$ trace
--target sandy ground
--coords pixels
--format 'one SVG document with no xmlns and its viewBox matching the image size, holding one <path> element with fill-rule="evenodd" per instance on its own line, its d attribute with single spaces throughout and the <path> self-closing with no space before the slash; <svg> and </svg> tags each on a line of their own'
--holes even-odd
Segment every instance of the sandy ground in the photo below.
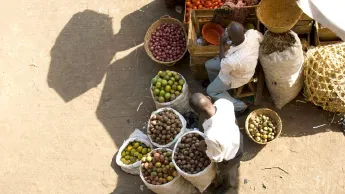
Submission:
<svg viewBox="0 0 345 194">
<path fill-rule="evenodd" d="M 177 13 L 165 10 L 161 1 L 137 0 L 107 0 L 99 1 L 81 0 L 71 1 L 12 0 L 3 3 L 0 14 L 0 156 L 0 193 L 6 194 L 17 193 L 101 193 L 129 194 L 150 193 L 138 177 L 125 174 L 114 164 L 113 157 L 123 142 L 135 128 L 143 129 L 150 113 L 155 109 L 148 90 L 150 79 L 163 67 L 150 60 L 143 49 L 142 42 L 147 29 L 153 22 L 166 13 L 181 18 Z M 283 120 L 284 132 L 281 138 L 264 147 L 257 146 L 245 137 L 245 148 L 246 154 L 240 168 L 239 193 L 345 193 L 345 170 L 344 137 L 338 126 L 330 125 L 333 114 L 322 111 L 311 105 L 294 101 L 279 112 Z M 192 92 L 201 90 L 199 83 L 192 78 L 187 64 L 183 63 L 171 69 L 179 71 L 186 76 Z M 272 106 L 271 100 L 267 97 L 261 106 Z M 288 173 L 275 169 L 261 170 L 270 167 L 280 167 Z M 316 129 L 312 127 L 325 123 L 328 125 Z M 138 112 L 137 106 L 143 102 Z M 242 117 L 240 124 L 244 125 Z"/>
</svg>

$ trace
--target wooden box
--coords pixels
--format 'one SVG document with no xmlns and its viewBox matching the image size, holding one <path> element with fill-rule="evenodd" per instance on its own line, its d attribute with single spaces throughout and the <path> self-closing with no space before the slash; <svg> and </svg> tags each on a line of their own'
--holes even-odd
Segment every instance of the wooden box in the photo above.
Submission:
<svg viewBox="0 0 345 194">
<path fill-rule="evenodd" d="M 321 26 L 318 22 L 315 21 L 314 26 L 314 42 L 315 46 L 324 45 L 334 44 L 338 43 L 343 42 L 336 34 L 329 29 Z"/>
<path fill-rule="evenodd" d="M 197 39 L 202 36 L 201 32 L 203 25 L 211 21 L 214 14 L 214 10 L 192 10 L 188 29 L 187 47 L 190 54 L 190 67 L 193 74 L 195 78 L 199 80 L 203 79 L 207 79 L 207 73 L 205 67 L 205 62 L 210 59 L 214 57 L 219 55 L 220 45 L 212 45 L 202 46 L 197 44 Z M 245 22 L 249 22 L 254 25 L 256 29 L 259 29 L 259 20 L 256 18 L 255 9 L 256 6 L 248 7 L 250 9 L 250 13 Z M 220 23 L 225 28 L 231 21 L 229 20 L 225 20 Z M 225 46 L 225 50 L 229 49 L 229 46 Z"/>
</svg>

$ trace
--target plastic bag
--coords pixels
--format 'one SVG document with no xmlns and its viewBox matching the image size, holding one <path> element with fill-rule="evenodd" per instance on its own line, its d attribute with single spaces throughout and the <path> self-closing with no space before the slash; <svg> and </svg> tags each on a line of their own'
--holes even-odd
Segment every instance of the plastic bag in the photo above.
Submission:
<svg viewBox="0 0 345 194">
<path fill-rule="evenodd" d="M 292 31 L 289 32 L 295 37 L 296 41 L 293 46 L 289 48 L 282 52 L 275 52 L 268 55 L 264 55 L 260 54 L 259 58 L 265 75 L 266 83 L 274 103 L 277 108 L 280 109 L 285 105 L 295 98 L 303 87 L 303 68 L 304 58 L 301 41 L 296 33 Z"/>
<path fill-rule="evenodd" d="M 204 137 L 206 136 L 202 133 L 196 130 L 192 130 L 194 131 L 187 132 L 181 137 L 178 140 L 175 145 L 172 156 L 173 156 L 173 162 L 179 174 L 189 181 L 201 192 L 202 192 L 207 189 L 207 188 L 212 182 L 216 176 L 216 167 L 215 163 L 211 161 L 211 164 L 202 171 L 196 174 L 188 174 L 180 169 L 175 162 L 174 157 L 177 146 L 181 140 L 182 137 L 189 133 L 197 133 Z"/>
<path fill-rule="evenodd" d="M 173 108 L 174 109 L 180 113 L 183 114 L 187 112 L 191 111 L 191 109 L 189 105 L 189 99 L 190 95 L 188 85 L 184 77 L 180 74 L 179 74 L 182 79 L 184 80 L 184 84 L 180 95 L 174 100 L 169 102 L 161 103 L 154 100 L 154 95 L 152 89 L 152 84 L 150 88 L 152 98 L 154 102 L 155 103 L 156 109 L 167 107 Z"/>
<path fill-rule="evenodd" d="M 162 185 L 155 185 L 147 183 L 144 178 L 140 167 L 140 176 L 142 180 L 147 187 L 154 192 L 158 194 L 189 194 L 196 193 L 196 191 L 193 185 L 189 182 L 184 179 L 180 174 L 172 180 L 172 181 Z M 159 150 L 163 148 L 158 148 L 154 150 Z M 164 148 L 165 149 L 171 151 L 170 149 Z"/>
<path fill-rule="evenodd" d="M 172 110 L 179 118 L 182 124 L 182 126 L 181 130 L 176 136 L 173 141 L 165 145 L 161 145 L 152 141 L 151 137 L 149 135 L 148 137 L 150 141 L 155 147 L 163 148 L 167 148 L 169 147 L 173 148 L 173 146 L 179 137 L 181 137 L 186 131 L 186 121 L 182 115 L 178 112 L 175 110 L 171 108 L 162 108 L 152 112 L 152 113 L 148 122 L 147 128 L 147 132 L 149 131 L 150 121 L 150 120 L 152 116 L 153 115 L 165 110 Z"/>
<path fill-rule="evenodd" d="M 122 170 L 128 173 L 133 174 L 139 174 L 141 161 L 139 161 L 129 165 L 125 164 L 121 161 L 121 155 L 122 151 L 126 148 L 128 144 L 134 141 L 138 141 L 142 143 L 151 148 L 152 148 L 152 145 L 147 135 L 137 129 L 135 129 L 135 130 L 129 137 L 122 145 L 118 151 L 118 153 L 116 157 L 116 161 L 117 165 L 121 167 Z"/>
</svg>

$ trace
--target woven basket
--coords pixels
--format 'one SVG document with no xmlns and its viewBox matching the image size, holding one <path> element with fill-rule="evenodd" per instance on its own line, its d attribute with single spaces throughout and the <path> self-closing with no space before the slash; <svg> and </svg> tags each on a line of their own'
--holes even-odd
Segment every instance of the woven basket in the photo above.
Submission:
<svg viewBox="0 0 345 194">
<path fill-rule="evenodd" d="M 264 108 L 260 108 L 262 109 L 258 109 L 250 113 L 247 117 L 245 123 L 245 130 L 250 139 L 255 142 L 255 143 L 264 145 L 268 143 L 273 141 L 279 137 L 282 131 L 282 123 L 281 119 L 278 114 L 274 111 L 270 109 Z M 262 142 L 258 142 L 250 135 L 249 128 L 249 123 L 251 118 L 255 117 L 260 114 L 262 114 L 269 117 L 274 121 L 276 122 L 276 127 L 277 133 L 274 139 L 271 141 L 263 143 Z"/>
<path fill-rule="evenodd" d="M 332 112 L 345 112 L 345 43 L 338 44 L 318 47 L 314 49 L 308 50 L 308 57 L 305 61 L 304 74 L 305 78 L 304 93 L 308 100 L 315 104 L 315 105 L 320 106 L 325 110 Z"/>
<path fill-rule="evenodd" d="M 256 13 L 258 18 L 263 25 L 270 31 L 276 33 L 281 33 L 286 32 L 293 28 L 293 26 L 297 23 L 299 19 L 302 14 L 302 10 L 298 6 L 295 0 L 262 0 L 259 4 L 258 8 L 256 9 Z"/>
<path fill-rule="evenodd" d="M 165 64 L 163 65 L 171 66 L 181 59 L 182 59 L 185 54 L 187 50 L 187 45 L 185 49 L 185 50 L 181 56 L 181 57 L 176 60 L 168 62 L 160 61 L 157 60 L 153 55 L 149 49 L 149 44 L 152 32 L 154 32 L 158 26 L 165 23 L 172 24 L 176 24 L 180 26 L 183 30 L 185 36 L 186 42 L 187 40 L 187 34 L 184 27 L 183 23 L 176 19 L 169 17 L 171 16 L 166 15 L 164 16 L 163 16 L 158 20 L 152 24 L 146 33 L 144 40 L 144 47 L 146 52 L 152 60 L 160 64 Z"/>
</svg>

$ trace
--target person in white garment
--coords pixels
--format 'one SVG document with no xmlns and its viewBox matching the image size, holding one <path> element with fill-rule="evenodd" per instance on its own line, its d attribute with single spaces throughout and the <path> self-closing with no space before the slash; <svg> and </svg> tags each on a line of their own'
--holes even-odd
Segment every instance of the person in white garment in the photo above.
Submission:
<svg viewBox="0 0 345 194">
<path fill-rule="evenodd" d="M 210 98 L 200 93 L 194 93 L 190 99 L 190 107 L 199 114 L 201 118 L 205 118 L 202 125 L 204 133 L 206 137 L 205 140 L 200 142 L 199 151 L 205 151 L 210 160 L 217 164 L 217 184 L 220 185 L 217 189 L 217 194 L 226 193 L 231 187 L 236 188 L 237 184 L 238 168 L 240 163 L 240 159 L 243 153 L 243 139 L 236 122 L 234 107 L 231 101 L 224 99 L 219 99 L 213 105 Z"/>
<path fill-rule="evenodd" d="M 254 75 L 256 66 L 258 61 L 259 51 L 259 46 L 263 39 L 263 35 L 259 32 L 255 30 L 249 30 L 245 32 L 243 25 L 237 22 L 231 22 L 222 35 L 220 42 L 220 56 L 209 60 L 204 64 L 207 71 L 209 80 L 204 80 L 203 86 L 207 88 L 207 93 L 213 100 L 217 100 L 223 98 L 231 101 L 234 105 L 236 111 L 243 112 L 247 109 L 247 105 L 243 102 L 232 97 L 228 92 L 228 90 L 241 87 L 249 82 Z M 229 50 L 225 52 L 224 50 L 224 46 L 230 39 L 231 45 Z"/>
</svg>

